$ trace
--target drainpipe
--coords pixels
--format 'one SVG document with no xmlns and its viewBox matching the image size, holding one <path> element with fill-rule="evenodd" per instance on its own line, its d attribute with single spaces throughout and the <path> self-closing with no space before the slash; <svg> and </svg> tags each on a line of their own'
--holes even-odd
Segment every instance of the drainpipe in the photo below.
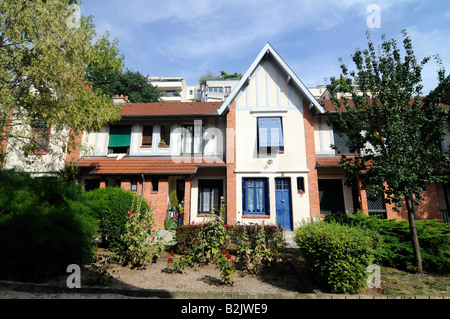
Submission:
<svg viewBox="0 0 450 319">
<path fill-rule="evenodd" d="M 142 197 L 144 197 L 145 182 L 144 174 L 141 174 L 142 178 Z"/>
</svg>

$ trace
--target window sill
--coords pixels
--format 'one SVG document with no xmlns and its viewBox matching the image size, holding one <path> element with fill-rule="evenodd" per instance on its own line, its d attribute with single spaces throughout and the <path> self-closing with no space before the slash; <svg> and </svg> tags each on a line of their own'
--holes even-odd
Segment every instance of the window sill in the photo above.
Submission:
<svg viewBox="0 0 450 319">
<path fill-rule="evenodd" d="M 247 219 L 266 219 L 270 218 L 270 215 L 254 215 L 244 214 L 243 213 L 242 218 Z"/>
<path fill-rule="evenodd" d="M 151 148 L 154 146 L 150 145 L 141 145 L 140 148 Z"/>
<path fill-rule="evenodd" d="M 32 155 L 45 155 L 49 152 L 45 151 L 36 151 L 32 152 Z"/>
<path fill-rule="evenodd" d="M 198 212 L 197 217 L 218 217 L 218 214 L 204 213 L 199 213 Z"/>
</svg>

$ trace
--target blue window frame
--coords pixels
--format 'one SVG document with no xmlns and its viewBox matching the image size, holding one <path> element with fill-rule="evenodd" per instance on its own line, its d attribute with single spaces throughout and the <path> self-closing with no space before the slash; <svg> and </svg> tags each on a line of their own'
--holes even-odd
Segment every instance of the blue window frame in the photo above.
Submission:
<svg viewBox="0 0 450 319">
<path fill-rule="evenodd" d="M 284 151 L 284 143 L 282 125 L 282 121 L 280 117 L 262 117 L 257 119 L 258 147 L 258 152 L 270 154 L 273 151 Z"/>
<path fill-rule="evenodd" d="M 269 205 L 268 178 L 243 178 L 243 214 L 252 215 L 269 215 L 270 213 Z"/>
</svg>

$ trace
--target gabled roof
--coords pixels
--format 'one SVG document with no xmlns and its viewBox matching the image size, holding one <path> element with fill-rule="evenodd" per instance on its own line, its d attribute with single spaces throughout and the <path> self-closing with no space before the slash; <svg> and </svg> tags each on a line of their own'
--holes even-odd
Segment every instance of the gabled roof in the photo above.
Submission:
<svg viewBox="0 0 450 319">
<path fill-rule="evenodd" d="M 201 115 L 206 116 L 217 116 L 217 109 L 221 104 L 217 102 L 167 102 L 163 103 L 130 103 L 122 105 L 122 108 L 119 114 L 123 117 L 148 116 L 156 116 L 160 117 L 162 116 L 166 117 L 175 115 L 178 116 L 189 116 L 193 115 L 197 116 Z"/>
<path fill-rule="evenodd" d="M 246 84 L 248 80 L 258 66 L 261 61 L 268 53 L 278 65 L 290 78 L 290 83 L 296 87 L 308 101 L 310 105 L 310 109 L 313 108 L 319 113 L 323 113 L 326 111 L 324 109 L 303 83 L 301 81 L 292 70 L 284 61 L 281 57 L 269 43 L 267 43 L 258 55 L 244 75 L 242 77 L 239 82 L 233 90 L 228 98 L 225 100 L 217 111 L 221 115 L 228 109 L 232 102 L 240 91 L 242 87 Z"/>
</svg>

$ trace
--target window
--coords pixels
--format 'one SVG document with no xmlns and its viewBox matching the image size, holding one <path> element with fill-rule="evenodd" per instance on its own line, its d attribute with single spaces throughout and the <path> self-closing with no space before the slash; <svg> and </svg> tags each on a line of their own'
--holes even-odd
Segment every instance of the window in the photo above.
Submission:
<svg viewBox="0 0 450 319">
<path fill-rule="evenodd" d="M 170 125 L 161 125 L 160 128 L 160 138 L 159 147 L 169 147 L 170 145 Z"/>
<path fill-rule="evenodd" d="M 33 126 L 32 129 L 31 148 L 34 154 L 43 154 L 47 153 L 49 145 L 50 130 L 51 129 L 46 126 L 45 122 L 39 122 Z"/>
<path fill-rule="evenodd" d="M 145 147 L 151 147 L 152 145 L 153 126 L 154 125 L 145 125 L 143 126 L 142 137 L 142 146 Z"/>
<path fill-rule="evenodd" d="M 297 177 L 297 192 L 299 193 L 303 193 L 305 192 L 304 177 Z"/>
<path fill-rule="evenodd" d="M 214 213 L 218 214 L 220 206 L 220 199 L 223 194 L 223 180 L 199 180 L 199 194 L 198 209 L 198 213 L 211 213 L 214 207 Z"/>
<path fill-rule="evenodd" d="M 258 151 L 260 153 L 267 154 L 271 154 L 272 151 L 283 151 L 284 149 L 283 133 L 282 126 L 282 122 L 280 117 L 265 117 L 257 119 Z"/>
<path fill-rule="evenodd" d="M 205 130 L 205 125 L 183 125 L 183 130 L 182 139 L 183 137 L 182 146 L 182 154 L 202 154 L 203 148 L 203 134 Z"/>
<path fill-rule="evenodd" d="M 258 214 L 265 215 L 269 215 L 269 207 L 268 178 L 243 178 L 243 214 L 251 215 Z"/>
<path fill-rule="evenodd" d="M 137 185 L 138 183 L 136 179 L 132 179 L 130 185 L 130 191 L 135 192 L 137 191 Z"/>
<path fill-rule="evenodd" d="M 347 145 L 348 141 L 348 137 L 342 134 L 344 134 L 341 129 L 339 123 L 334 122 L 336 123 L 333 123 L 333 130 L 334 142 L 333 144 L 338 148 L 335 151 L 336 154 L 340 153 L 343 154 L 348 154 L 351 152 L 350 151 Z"/>
<path fill-rule="evenodd" d="M 225 93 L 230 93 L 231 91 L 231 87 L 225 87 Z"/>
<path fill-rule="evenodd" d="M 159 178 L 157 177 L 152 177 L 151 180 L 152 188 L 152 192 L 158 192 L 159 188 Z"/>
<path fill-rule="evenodd" d="M 131 125 L 111 125 L 110 128 L 109 140 L 108 149 L 108 154 L 119 153 L 124 153 L 129 154 L 129 150 L 131 135 Z"/>
</svg>

